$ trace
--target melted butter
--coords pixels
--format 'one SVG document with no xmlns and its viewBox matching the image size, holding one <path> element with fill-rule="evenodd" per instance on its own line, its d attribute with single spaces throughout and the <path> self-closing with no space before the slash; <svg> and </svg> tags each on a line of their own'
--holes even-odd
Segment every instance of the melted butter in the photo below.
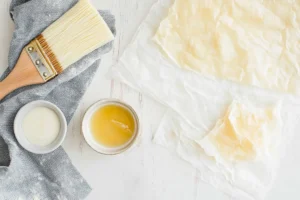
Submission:
<svg viewBox="0 0 300 200">
<path fill-rule="evenodd" d="M 300 52 L 297 41 L 300 40 L 299 29 L 300 31 L 300 1 L 281 1 L 241 0 L 237 1 L 233 0 L 176 0 L 173 6 L 170 8 L 168 16 L 162 21 L 154 37 L 154 41 L 160 45 L 165 54 L 182 68 L 188 68 L 206 75 L 234 81 L 249 85 L 253 85 L 269 89 L 300 94 L 299 84 L 300 80 Z"/>
<path fill-rule="evenodd" d="M 107 105 L 100 108 L 96 111 L 92 117 L 91 122 L 91 129 L 94 139 L 99 143 L 105 146 L 111 147 L 115 147 L 120 146 L 128 142 L 132 137 L 134 133 L 135 129 L 135 121 L 133 115 L 126 109 L 120 106 L 116 105 Z"/>
</svg>

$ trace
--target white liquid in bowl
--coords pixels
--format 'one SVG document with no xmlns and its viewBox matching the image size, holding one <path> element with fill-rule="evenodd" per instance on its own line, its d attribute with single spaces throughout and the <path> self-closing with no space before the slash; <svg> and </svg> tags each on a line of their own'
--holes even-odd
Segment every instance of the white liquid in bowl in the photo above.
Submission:
<svg viewBox="0 0 300 200">
<path fill-rule="evenodd" d="M 59 134 L 60 130 L 60 121 L 58 116 L 54 110 L 44 107 L 37 107 L 32 110 L 28 112 L 24 118 L 22 126 L 26 139 L 31 143 L 35 145 L 42 146 L 46 146 L 50 144 L 56 139 Z"/>
</svg>

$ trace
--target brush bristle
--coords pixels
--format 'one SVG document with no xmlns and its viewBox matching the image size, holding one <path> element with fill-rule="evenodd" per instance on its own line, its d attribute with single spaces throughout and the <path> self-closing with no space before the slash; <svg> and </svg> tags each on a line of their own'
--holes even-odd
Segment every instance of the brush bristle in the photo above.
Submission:
<svg viewBox="0 0 300 200">
<path fill-rule="evenodd" d="M 37 38 L 44 52 L 57 72 L 60 73 L 72 64 L 91 52 L 114 39 L 114 37 L 109 28 L 97 11 L 87 0 L 80 0 L 77 4 L 51 25 L 41 34 Z"/>
</svg>

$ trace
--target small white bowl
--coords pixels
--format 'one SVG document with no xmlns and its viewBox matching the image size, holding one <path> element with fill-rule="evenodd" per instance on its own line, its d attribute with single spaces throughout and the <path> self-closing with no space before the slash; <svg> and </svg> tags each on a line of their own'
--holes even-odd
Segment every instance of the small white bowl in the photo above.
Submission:
<svg viewBox="0 0 300 200">
<path fill-rule="evenodd" d="M 53 151 L 59 147 L 63 142 L 66 136 L 67 130 L 67 124 L 66 119 L 64 115 L 60 109 L 55 105 L 51 103 L 46 101 L 38 100 L 27 104 L 20 109 L 17 114 L 14 121 L 14 131 L 16 138 L 22 147 L 27 150 L 33 153 L 38 154 L 44 154 L 49 153 Z M 48 108 L 52 110 L 56 113 L 59 118 L 60 122 L 60 131 L 56 139 L 50 144 L 46 146 L 41 146 L 35 145 L 29 142 L 25 136 L 25 135 L 22 128 L 24 117 L 33 109 L 37 107 L 44 107 Z"/>
<path fill-rule="evenodd" d="M 138 117 L 136 113 L 132 107 L 118 100 L 114 99 L 104 99 L 97 102 L 90 107 L 89 108 L 86 112 L 83 119 L 82 124 L 82 131 L 85 139 L 89 146 L 93 149 L 99 153 L 107 155 L 113 155 L 121 153 L 128 149 L 134 144 L 139 133 L 139 121 Z M 134 119 L 135 126 L 135 130 L 133 135 L 131 139 L 128 142 L 121 146 L 115 147 L 108 147 L 104 145 L 102 145 L 95 141 L 95 140 L 92 134 L 90 126 L 92 116 L 98 109 L 107 105 L 117 105 L 122 107 L 128 110 L 132 115 Z"/>
</svg>

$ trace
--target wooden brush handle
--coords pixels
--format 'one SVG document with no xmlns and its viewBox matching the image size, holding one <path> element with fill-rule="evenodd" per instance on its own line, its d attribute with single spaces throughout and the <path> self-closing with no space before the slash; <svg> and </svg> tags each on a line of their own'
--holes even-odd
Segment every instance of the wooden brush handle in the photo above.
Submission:
<svg viewBox="0 0 300 200">
<path fill-rule="evenodd" d="M 6 79 L 1 82 L 0 83 L 0 100 L 2 99 L 8 94 L 17 89 L 25 86 L 43 83 L 45 82 L 32 62 L 25 50 L 23 50 L 16 65 L 12 71 L 8 76 Z"/>
</svg>

